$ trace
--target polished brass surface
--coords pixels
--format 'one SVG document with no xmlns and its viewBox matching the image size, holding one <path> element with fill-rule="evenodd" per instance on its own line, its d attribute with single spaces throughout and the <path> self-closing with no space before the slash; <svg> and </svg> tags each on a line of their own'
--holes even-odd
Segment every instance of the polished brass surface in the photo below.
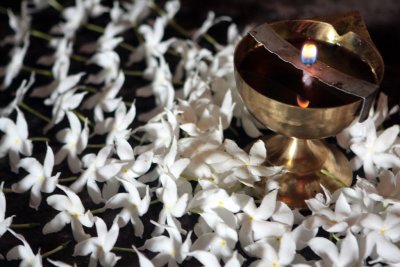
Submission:
<svg viewBox="0 0 400 267">
<path fill-rule="evenodd" d="M 317 193 L 323 192 L 320 184 L 332 192 L 342 187 L 351 185 L 352 179 L 352 169 L 345 156 L 335 147 L 321 140 L 311 140 L 292 138 L 279 135 L 274 135 L 264 139 L 267 148 L 268 156 L 268 165 L 282 166 L 286 167 L 284 174 L 280 176 L 278 180 L 280 188 L 277 198 L 292 207 L 302 208 L 306 208 L 304 200 L 311 198 Z M 261 197 L 268 192 L 265 179 L 255 185 L 256 195 Z"/>
<path fill-rule="evenodd" d="M 247 35 L 239 42 L 236 48 L 234 57 L 235 75 L 238 90 L 249 111 L 262 123 L 273 131 L 287 136 L 308 139 L 316 139 L 328 137 L 336 134 L 346 127 L 357 117 L 361 102 L 360 100 L 344 105 L 327 108 L 313 108 L 303 109 L 297 106 L 287 104 L 267 97 L 255 90 L 246 82 L 238 71 L 239 67 L 248 53 L 259 45 L 251 36 Z M 333 27 L 329 23 L 306 20 L 297 20 L 295 21 L 289 21 L 277 22 L 270 25 L 285 38 L 289 38 L 291 30 L 293 36 L 300 35 L 316 40 L 339 45 L 356 54 L 371 66 L 371 71 L 375 74 L 377 84 L 383 79 L 383 62 L 379 53 L 373 45 L 368 41 L 366 41 L 354 33 L 347 33 L 343 36 L 339 36 Z M 355 47 L 355 43 L 360 44 Z"/>
<path fill-rule="evenodd" d="M 238 68 L 248 53 L 260 45 L 251 36 L 247 35 L 238 44 L 235 51 L 234 58 L 236 85 L 241 96 L 252 115 L 264 125 L 280 135 L 264 138 L 266 144 L 268 157 L 267 165 L 283 165 L 286 171 L 278 180 L 280 185 L 279 198 L 290 206 L 304 208 L 306 199 L 312 198 L 317 192 L 321 192 L 320 184 L 332 192 L 342 186 L 349 186 L 352 181 L 352 171 L 349 163 L 345 156 L 335 147 L 319 139 L 335 135 L 349 125 L 358 115 L 360 108 L 361 100 L 326 108 L 310 108 L 304 109 L 297 106 L 283 103 L 263 95 L 249 85 L 238 72 Z M 283 37 L 289 39 L 300 35 L 312 39 L 341 46 L 357 55 L 370 66 L 378 85 L 382 81 L 384 66 L 381 56 L 373 44 L 360 17 L 347 16 L 343 20 L 331 17 L 325 21 L 334 21 L 336 28 L 325 22 L 309 20 L 282 21 L 271 24 L 275 31 Z M 255 186 L 256 194 L 264 195 L 266 182 L 269 176 Z M 348 25 L 356 26 L 349 30 Z"/>
</svg>

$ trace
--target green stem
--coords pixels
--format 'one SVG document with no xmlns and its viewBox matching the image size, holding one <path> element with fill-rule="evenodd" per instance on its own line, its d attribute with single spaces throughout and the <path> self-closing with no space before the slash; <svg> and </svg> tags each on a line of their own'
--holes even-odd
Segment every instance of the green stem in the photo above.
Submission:
<svg viewBox="0 0 400 267">
<path fill-rule="evenodd" d="M 54 9 L 58 11 L 61 11 L 65 8 L 56 0 L 49 0 L 49 5 L 54 8 Z"/>
<path fill-rule="evenodd" d="M 185 179 L 190 181 L 194 181 L 198 182 L 199 180 L 199 178 L 195 177 L 182 173 L 180 176 Z"/>
<path fill-rule="evenodd" d="M 336 241 L 340 241 L 340 238 L 333 233 L 330 233 L 329 235 L 329 239 L 333 241 L 333 239 Z"/>
<path fill-rule="evenodd" d="M 196 214 L 201 214 L 204 212 L 201 210 L 196 209 L 192 209 L 188 211 L 191 213 Z"/>
<path fill-rule="evenodd" d="M 232 133 L 237 137 L 239 137 L 239 134 L 237 130 L 231 126 L 229 126 L 229 131 L 230 129 Z"/>
<path fill-rule="evenodd" d="M 10 188 L 4 188 L 1 190 L 5 193 L 13 193 L 12 189 Z"/>
<path fill-rule="evenodd" d="M 157 204 L 162 202 L 158 199 L 156 199 L 152 201 L 151 200 L 150 205 L 152 205 Z"/>
<path fill-rule="evenodd" d="M 106 144 L 89 144 L 88 143 L 87 148 L 99 148 L 100 149 L 106 146 Z"/>
<path fill-rule="evenodd" d="M 86 23 L 82 25 L 85 27 L 85 28 L 94 32 L 100 33 L 104 33 L 104 28 L 100 26 L 90 23 Z"/>
<path fill-rule="evenodd" d="M 76 176 L 69 176 L 71 177 L 62 178 L 57 181 L 60 183 L 64 183 L 73 181 L 77 180 L 78 177 Z"/>
<path fill-rule="evenodd" d="M 19 103 L 19 107 L 20 107 L 28 112 L 32 114 L 40 119 L 41 119 L 49 123 L 51 122 L 51 119 L 48 117 L 40 113 L 29 106 L 23 102 L 21 102 Z"/>
<path fill-rule="evenodd" d="M 141 71 L 133 70 L 129 70 L 123 69 L 124 74 L 128 76 L 141 77 L 143 76 L 143 72 Z"/>
<path fill-rule="evenodd" d="M 74 114 L 83 122 L 88 124 L 88 125 L 93 127 L 94 124 L 86 117 L 82 114 L 76 110 L 73 110 Z"/>
<path fill-rule="evenodd" d="M 53 36 L 46 33 L 42 32 L 38 30 L 31 30 L 31 35 L 38 38 L 45 40 L 50 41 L 54 38 Z"/>
<path fill-rule="evenodd" d="M 71 56 L 71 60 L 72 59 L 79 62 L 86 62 L 90 59 L 88 58 L 80 55 L 74 54 L 72 54 Z"/>
<path fill-rule="evenodd" d="M 143 141 L 142 138 L 134 134 L 131 134 L 131 137 L 137 141 L 141 143 Z"/>
<path fill-rule="evenodd" d="M 104 207 L 102 208 L 96 209 L 91 211 L 92 214 L 95 215 L 93 214 L 98 214 L 102 213 L 107 209 Z"/>
<path fill-rule="evenodd" d="M 41 255 L 42 259 L 47 257 L 60 251 L 66 248 L 71 241 L 68 241 L 64 243 L 49 251 L 44 253 Z"/>
<path fill-rule="evenodd" d="M 136 48 L 129 44 L 125 42 L 121 42 L 119 45 L 120 47 L 132 52 L 133 52 L 137 49 Z"/>
<path fill-rule="evenodd" d="M 25 224 L 12 224 L 11 223 L 10 228 L 15 229 L 29 229 L 38 227 L 41 225 L 38 223 L 27 223 Z"/>
<path fill-rule="evenodd" d="M 114 246 L 112 249 L 112 251 L 128 252 L 132 253 L 136 253 L 135 250 L 131 248 L 121 247 Z"/>
<path fill-rule="evenodd" d="M 336 181 L 335 182 L 339 184 L 343 187 L 348 187 L 348 185 L 344 183 L 344 182 L 334 175 L 327 170 L 325 169 L 321 169 L 320 171 L 323 175 L 327 176 L 332 179 Z"/>
<path fill-rule="evenodd" d="M 47 70 L 39 69 L 24 65 L 23 67 L 22 65 L 22 70 L 28 72 L 34 72 L 36 74 L 42 75 L 44 76 L 53 77 L 53 75 L 51 71 Z"/>
<path fill-rule="evenodd" d="M 34 142 L 49 142 L 50 140 L 49 138 L 45 137 L 31 137 L 28 139 Z"/>
<path fill-rule="evenodd" d="M 90 86 L 84 85 L 80 85 L 76 87 L 80 90 L 83 90 L 90 93 L 97 93 L 98 91 L 97 92 L 96 88 Z"/>
</svg>

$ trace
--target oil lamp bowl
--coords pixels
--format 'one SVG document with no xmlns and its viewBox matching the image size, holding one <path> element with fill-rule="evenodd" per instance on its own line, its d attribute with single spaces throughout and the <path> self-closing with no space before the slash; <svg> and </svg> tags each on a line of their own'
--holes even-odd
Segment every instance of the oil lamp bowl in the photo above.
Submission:
<svg viewBox="0 0 400 267">
<path fill-rule="evenodd" d="M 285 166 L 285 171 L 278 180 L 280 186 L 278 198 L 292 207 L 306 208 L 305 200 L 314 197 L 316 193 L 322 192 L 321 185 L 332 192 L 343 186 L 349 186 L 352 182 L 352 169 L 346 157 L 334 146 L 320 139 L 335 135 L 353 122 L 360 112 L 362 100 L 354 97 L 337 105 L 326 107 L 302 108 L 295 105 L 291 105 L 267 96 L 251 86 L 240 71 L 240 67 L 247 55 L 261 45 L 253 37 L 248 34 L 237 45 L 234 56 L 235 77 L 238 90 L 247 108 L 257 120 L 277 134 L 263 138 L 266 145 L 268 157 L 266 165 Z M 360 16 L 346 16 L 352 20 L 348 23 L 339 20 L 336 29 L 331 24 L 323 22 L 310 20 L 298 20 L 277 22 L 270 25 L 280 36 L 287 40 L 300 37 L 339 46 L 346 49 L 356 55 L 370 67 L 372 75 L 376 83 L 380 84 L 383 77 L 384 66 L 382 58 L 370 39 L 364 23 L 359 29 L 347 29 L 346 25 L 362 25 L 353 20 L 362 20 Z M 268 192 L 267 181 L 272 177 L 264 177 L 255 187 L 255 194 L 261 197 Z M 265 84 L 266 91 L 269 85 Z"/>
<path fill-rule="evenodd" d="M 248 34 L 238 44 L 235 51 L 234 58 L 236 84 L 240 94 L 249 111 L 264 125 L 273 131 L 287 136 L 305 139 L 319 139 L 335 135 L 346 127 L 357 117 L 361 104 L 361 99 L 347 104 L 324 108 L 309 108 L 305 109 L 297 106 L 284 103 L 264 95 L 250 86 L 238 70 L 246 55 L 260 45 L 257 41 Z M 377 84 L 381 81 L 383 76 L 384 66 L 383 61 L 378 51 L 369 41 L 365 40 L 355 33 L 349 32 L 341 36 L 330 23 L 308 20 L 295 20 L 293 21 L 283 21 L 270 24 L 275 31 L 285 39 L 290 39 L 300 36 L 314 40 L 342 47 L 358 56 L 371 67 L 371 71 L 375 77 Z M 264 85 L 268 88 L 268 84 Z"/>
</svg>

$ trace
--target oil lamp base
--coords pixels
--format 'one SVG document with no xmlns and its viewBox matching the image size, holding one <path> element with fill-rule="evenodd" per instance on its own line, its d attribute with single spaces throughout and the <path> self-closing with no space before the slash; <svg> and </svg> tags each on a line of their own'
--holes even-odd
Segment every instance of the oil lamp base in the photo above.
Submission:
<svg viewBox="0 0 400 267">
<path fill-rule="evenodd" d="M 305 200 L 312 198 L 318 193 L 322 191 L 322 185 L 331 192 L 333 192 L 341 187 L 350 186 L 352 182 L 352 170 L 349 162 L 342 152 L 337 148 L 329 144 L 322 140 L 314 139 L 300 139 L 278 135 L 274 135 L 264 139 L 268 155 L 267 165 L 284 166 L 287 171 L 276 180 L 280 186 L 278 195 L 278 199 L 293 208 L 306 208 Z M 266 180 L 272 178 L 266 178 L 256 184 L 255 189 L 256 196 L 262 196 L 266 194 Z"/>
</svg>

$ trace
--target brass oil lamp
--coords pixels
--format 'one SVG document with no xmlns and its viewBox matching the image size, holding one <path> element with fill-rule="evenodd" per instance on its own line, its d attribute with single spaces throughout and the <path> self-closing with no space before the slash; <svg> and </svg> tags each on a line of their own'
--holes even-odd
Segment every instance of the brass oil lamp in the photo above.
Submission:
<svg viewBox="0 0 400 267">
<path fill-rule="evenodd" d="M 278 198 L 292 207 L 304 208 L 306 199 L 312 198 L 317 193 L 322 191 L 320 184 L 332 192 L 341 187 L 352 185 L 352 169 L 346 157 L 339 149 L 322 139 L 333 136 L 351 124 L 358 117 L 361 122 L 368 117 L 369 110 L 383 76 L 384 66 L 382 58 L 372 42 L 361 17 L 357 13 L 314 20 L 296 20 L 262 24 L 251 31 L 240 41 L 235 50 L 234 59 L 236 84 L 240 94 L 250 113 L 261 123 L 277 134 L 263 137 L 267 150 L 267 165 L 285 166 L 285 173 L 277 179 L 280 186 Z M 267 176 L 255 186 L 256 194 L 261 196 L 267 193 L 265 187 Z M 318 60 L 314 63 L 307 53 L 314 49 L 318 50 Z M 300 49 L 305 43 L 302 54 Z"/>
</svg>

